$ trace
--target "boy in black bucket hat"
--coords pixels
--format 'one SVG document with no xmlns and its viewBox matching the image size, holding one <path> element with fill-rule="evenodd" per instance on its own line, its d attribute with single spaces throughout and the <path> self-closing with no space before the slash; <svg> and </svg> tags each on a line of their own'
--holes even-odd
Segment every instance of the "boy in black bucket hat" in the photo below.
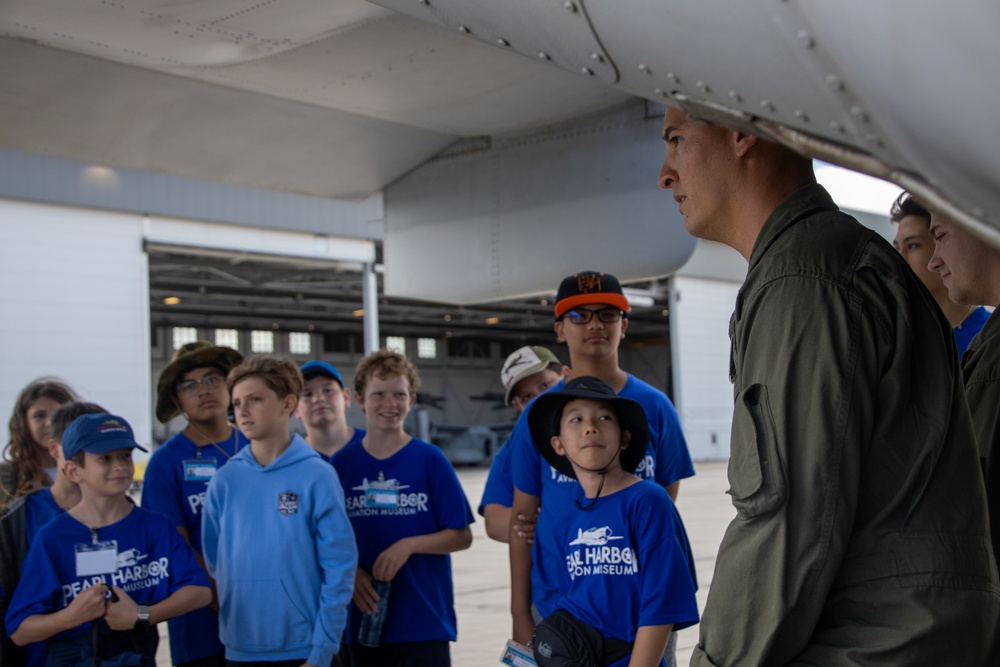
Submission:
<svg viewBox="0 0 1000 667">
<path fill-rule="evenodd" d="M 570 582 L 555 611 L 538 625 L 532 644 L 539 667 L 602 666 L 652 667 L 666 664 L 662 657 L 670 632 L 699 622 L 695 592 L 671 499 L 660 485 L 644 483 L 633 474 L 646 453 L 650 432 L 645 412 L 639 402 L 616 395 L 612 387 L 598 378 L 587 376 L 568 381 L 563 389 L 540 395 L 527 418 L 532 438 L 540 454 L 559 472 L 578 480 L 584 492 L 574 505 L 564 507 L 552 531 L 536 535 L 535 540 L 545 540 L 563 557 Z"/>
</svg>

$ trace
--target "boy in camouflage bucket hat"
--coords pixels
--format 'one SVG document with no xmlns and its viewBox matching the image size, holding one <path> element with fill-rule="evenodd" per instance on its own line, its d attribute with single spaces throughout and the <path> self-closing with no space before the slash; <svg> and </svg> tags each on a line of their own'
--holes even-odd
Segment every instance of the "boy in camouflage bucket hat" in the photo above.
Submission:
<svg viewBox="0 0 1000 667">
<path fill-rule="evenodd" d="M 237 350 L 197 340 L 179 348 L 158 378 L 156 416 L 163 424 L 183 413 L 188 422 L 183 431 L 175 434 L 153 453 L 146 471 L 142 500 L 143 506 L 165 515 L 194 549 L 203 568 L 201 537 L 202 505 L 209 482 L 217 471 L 238 451 L 249 442 L 229 421 L 230 396 L 226 384 L 226 375 L 244 359 Z M 173 665 L 196 662 L 200 665 L 224 665 L 224 648 L 218 638 L 218 613 L 206 607 L 168 621 Z"/>
<path fill-rule="evenodd" d="M 160 374 L 157 385 L 156 417 L 162 423 L 166 423 L 182 412 L 175 397 L 176 382 L 186 373 L 200 367 L 216 367 L 225 375 L 243 360 L 243 355 L 229 347 L 214 345 L 206 341 L 199 340 L 182 346 L 176 350 L 169 363 Z"/>
</svg>

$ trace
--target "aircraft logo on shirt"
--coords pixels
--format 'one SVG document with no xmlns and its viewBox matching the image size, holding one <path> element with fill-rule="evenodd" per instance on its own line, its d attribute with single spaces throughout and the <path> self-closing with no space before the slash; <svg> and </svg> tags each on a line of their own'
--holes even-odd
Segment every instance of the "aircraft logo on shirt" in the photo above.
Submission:
<svg viewBox="0 0 1000 667">
<path fill-rule="evenodd" d="M 403 492 L 411 487 L 407 484 L 400 484 L 397 479 L 386 479 L 384 473 L 380 471 L 377 479 L 373 481 L 365 477 L 359 485 L 350 488 L 361 493 L 353 496 L 348 495 L 345 499 L 349 517 L 367 516 L 408 515 L 429 511 L 427 492 Z"/>
<path fill-rule="evenodd" d="M 409 485 L 400 485 L 397 479 L 386 480 L 383 472 L 379 472 L 378 480 L 370 481 L 365 477 L 360 485 L 351 488 L 355 490 L 366 492 L 370 489 L 399 490 L 409 488 Z"/>
<path fill-rule="evenodd" d="M 138 549 L 133 548 L 119 553 L 117 555 L 117 568 L 120 569 L 124 567 L 134 566 L 140 561 L 147 558 L 149 554 L 141 554 Z"/>
<path fill-rule="evenodd" d="M 618 540 L 623 539 L 623 536 L 613 536 L 612 531 L 609 526 L 598 528 L 591 528 L 587 530 L 578 529 L 578 534 L 577 538 L 569 543 L 570 546 L 582 545 L 587 546 L 602 546 L 607 544 L 611 540 Z"/>
</svg>

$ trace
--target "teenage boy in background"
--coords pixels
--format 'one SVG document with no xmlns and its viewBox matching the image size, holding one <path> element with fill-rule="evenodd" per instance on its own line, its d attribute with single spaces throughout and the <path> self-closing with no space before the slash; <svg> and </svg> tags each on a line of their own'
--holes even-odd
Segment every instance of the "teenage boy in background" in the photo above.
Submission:
<svg viewBox="0 0 1000 667">
<path fill-rule="evenodd" d="M 505 404 L 515 407 L 518 416 L 532 399 L 556 385 L 569 371 L 549 349 L 539 346 L 524 346 L 510 354 L 505 361 L 501 371 L 501 380 L 505 389 Z M 478 513 L 484 517 L 487 536 L 507 544 L 511 526 L 510 511 L 513 502 L 514 489 L 509 456 L 510 448 L 505 444 L 494 454 Z M 534 526 L 537 515 L 520 518 L 515 524 L 515 530 L 518 536 L 529 541 L 533 540 Z"/>
<path fill-rule="evenodd" d="M 473 541 L 469 525 L 475 520 L 454 469 L 437 447 L 409 436 L 404 430 L 404 421 L 415 401 L 420 379 L 414 366 L 402 355 L 381 349 L 362 359 L 354 375 L 356 398 L 365 415 L 368 428 L 362 441 L 344 448 L 334 456 L 333 463 L 348 491 L 348 513 L 358 541 L 359 561 L 347 635 L 348 653 L 353 667 L 449 667 L 450 661 L 449 643 L 457 638 L 450 553 L 468 548 Z M 368 647 L 358 643 L 362 615 L 375 612 L 379 598 L 372 580 L 392 583 L 379 647 Z"/>
<path fill-rule="evenodd" d="M 61 405 L 51 417 L 51 434 L 47 442 L 49 452 L 56 464 L 56 475 L 53 485 L 20 497 L 7 506 L 0 518 L 0 618 L 5 617 L 10 598 L 21 576 L 22 567 L 29 548 L 41 527 L 54 517 L 79 503 L 81 498 L 80 487 L 66 477 L 62 445 L 63 434 L 71 422 L 81 415 L 106 413 L 105 409 L 93 403 L 74 402 Z M 12 642 L 4 629 L 0 627 L 0 664 L 30 667 L 43 667 L 45 663 L 45 642 L 35 642 L 20 648 Z"/>
<path fill-rule="evenodd" d="M 216 579 L 220 606 L 220 638 L 225 646 L 227 662 L 232 665 L 257 665 L 265 662 L 275 667 L 329 667 L 340 646 L 357 563 L 357 550 L 344 507 L 344 495 L 337 474 L 300 436 L 290 434 L 289 421 L 305 384 L 297 365 L 288 357 L 262 355 L 248 358 L 231 371 L 227 379 L 238 427 L 251 441 L 217 473 L 209 486 L 202 529 L 205 561 L 210 574 Z"/>
<path fill-rule="evenodd" d="M 619 365 L 619 346 L 627 329 L 629 304 L 615 275 L 585 270 L 564 278 L 558 290 L 554 312 L 557 340 L 567 344 L 570 357 L 571 377 L 594 376 L 609 384 L 619 395 L 637 401 L 644 409 L 649 419 L 650 439 L 646 453 L 635 472 L 636 476 L 654 481 L 676 498 L 681 478 L 693 476 L 694 471 L 676 411 L 665 394 L 621 369 Z M 515 491 L 512 515 L 532 516 L 542 506 L 535 534 L 551 530 L 562 506 L 574 504 L 581 491 L 578 481 L 560 473 L 543 460 L 532 442 L 526 422 L 531 410 L 530 404 L 517 422 L 509 443 Z M 528 643 L 537 620 L 550 614 L 568 582 L 565 565 L 556 554 L 547 552 L 547 545 L 536 540 L 531 545 L 521 538 L 510 541 L 513 637 L 519 643 Z M 672 643 L 667 650 L 672 656 Z M 532 614 L 533 604 L 538 616 Z"/>
<path fill-rule="evenodd" d="M 345 411 L 350 405 L 350 391 L 344 387 L 342 376 L 334 366 L 322 361 L 314 360 L 305 363 L 300 367 L 305 383 L 305 388 L 300 398 L 295 415 L 306 427 L 306 440 L 325 460 L 330 461 L 335 453 L 348 444 L 361 441 L 365 433 L 364 429 L 356 429 L 348 425 L 346 421 Z"/>
<path fill-rule="evenodd" d="M 226 374 L 244 358 L 237 350 L 203 341 L 196 341 L 180 347 L 158 377 L 156 415 L 163 424 L 182 414 L 188 422 L 184 429 L 170 438 L 153 453 L 146 470 L 142 495 L 142 506 L 165 516 L 193 548 L 200 565 L 204 568 L 201 538 L 202 513 L 208 485 L 217 470 L 249 442 L 229 421 L 230 395 L 226 385 Z M 172 663 L 179 667 L 224 667 L 224 645 L 219 641 L 218 604 L 214 599 L 213 604 L 169 620 L 168 625 Z"/>
<path fill-rule="evenodd" d="M 133 481 L 132 449 L 146 450 L 136 443 L 132 429 L 124 419 L 106 413 L 80 416 L 69 425 L 63 437 L 66 476 L 80 486 L 81 500 L 75 507 L 49 521 L 39 532 L 28 553 L 22 577 L 8 609 L 5 623 L 13 641 L 19 645 L 46 640 L 47 667 L 94 665 L 99 660 L 117 661 L 153 667 L 159 635 L 152 625 L 210 603 L 211 591 L 204 571 L 199 567 L 189 546 L 163 516 L 136 506 L 126 495 Z"/>
</svg>

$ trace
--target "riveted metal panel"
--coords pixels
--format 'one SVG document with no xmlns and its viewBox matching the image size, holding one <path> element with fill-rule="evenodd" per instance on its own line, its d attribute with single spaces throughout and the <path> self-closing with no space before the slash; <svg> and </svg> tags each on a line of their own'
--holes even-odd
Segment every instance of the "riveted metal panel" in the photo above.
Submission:
<svg viewBox="0 0 1000 667">
<path fill-rule="evenodd" d="M 505 0 L 501 2 L 470 2 L 463 0 L 375 0 L 378 4 L 419 19 L 431 22 L 508 50 L 611 84 L 619 79 L 616 68 L 592 30 L 587 13 L 587 6 L 580 0 Z"/>
</svg>

